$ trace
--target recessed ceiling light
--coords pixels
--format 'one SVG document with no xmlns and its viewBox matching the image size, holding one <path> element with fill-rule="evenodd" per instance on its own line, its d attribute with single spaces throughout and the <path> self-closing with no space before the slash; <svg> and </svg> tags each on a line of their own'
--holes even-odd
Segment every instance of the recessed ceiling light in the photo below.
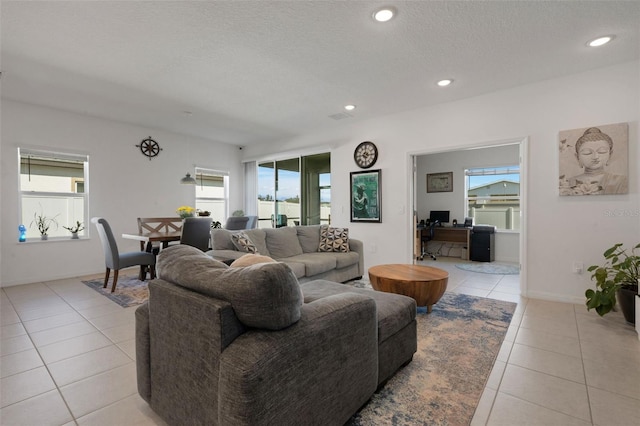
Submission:
<svg viewBox="0 0 640 426">
<path fill-rule="evenodd" d="M 588 42 L 587 45 L 591 47 L 599 47 L 604 45 L 612 41 L 615 37 L 616 36 L 610 35 L 606 36 L 602 36 Z"/>
<path fill-rule="evenodd" d="M 390 20 L 394 17 L 395 13 L 395 8 L 391 7 L 384 7 L 374 12 L 373 17 L 376 21 L 381 22 L 386 22 Z"/>
<path fill-rule="evenodd" d="M 445 87 L 449 85 L 453 82 L 453 79 L 444 79 L 437 82 L 437 85 L 441 87 Z"/>
<path fill-rule="evenodd" d="M 346 105 L 344 108 L 345 110 L 350 111 L 354 110 L 356 107 L 355 105 L 349 104 L 351 105 Z"/>
</svg>

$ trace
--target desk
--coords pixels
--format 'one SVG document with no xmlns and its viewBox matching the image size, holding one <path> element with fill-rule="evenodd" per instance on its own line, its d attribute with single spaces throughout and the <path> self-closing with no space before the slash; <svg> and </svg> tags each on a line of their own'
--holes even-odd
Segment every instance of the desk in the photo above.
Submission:
<svg viewBox="0 0 640 426">
<path fill-rule="evenodd" d="M 433 241 L 460 243 L 464 244 L 469 249 L 470 247 L 470 238 L 471 228 L 465 227 L 444 227 L 436 226 L 434 229 L 434 236 Z M 429 231 L 429 227 L 424 227 L 416 229 L 415 247 L 416 257 L 420 256 L 422 249 L 422 243 L 421 241 L 422 235 L 427 235 Z"/>
</svg>

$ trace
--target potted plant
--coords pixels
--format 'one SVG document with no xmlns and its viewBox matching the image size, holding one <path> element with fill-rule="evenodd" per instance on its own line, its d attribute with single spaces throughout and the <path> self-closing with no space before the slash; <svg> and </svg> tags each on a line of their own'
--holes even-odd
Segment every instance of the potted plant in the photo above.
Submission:
<svg viewBox="0 0 640 426">
<path fill-rule="evenodd" d="M 182 218 L 193 217 L 196 210 L 192 207 L 188 206 L 180 206 L 176 211 L 177 214 Z"/>
<path fill-rule="evenodd" d="M 63 226 L 64 229 L 66 229 L 72 233 L 72 239 L 78 239 L 78 232 L 83 231 L 84 227 L 81 221 L 76 221 L 76 224 L 70 227 Z"/>
<path fill-rule="evenodd" d="M 42 211 L 40 213 L 36 212 L 34 214 L 34 220 L 31 222 L 30 227 L 36 225 L 41 236 L 41 240 L 48 240 L 48 232 L 51 226 L 55 224 L 56 230 L 58 227 L 58 223 L 56 219 L 58 215 L 51 217 L 46 217 Z"/>
<path fill-rule="evenodd" d="M 236 210 L 232 212 L 232 216 L 235 217 L 239 217 L 244 216 L 244 211 L 240 209 L 241 210 Z"/>
<path fill-rule="evenodd" d="M 588 310 L 593 308 L 601 317 L 615 308 L 617 298 L 626 321 L 631 324 L 635 324 L 635 296 L 638 292 L 638 284 L 640 277 L 640 255 L 635 253 L 640 247 L 640 243 L 632 248 L 629 254 L 621 242 L 604 251 L 605 263 L 602 265 L 593 265 L 588 268 L 588 272 L 593 272 L 591 279 L 596 282 L 596 289 L 589 289 L 584 293 L 587 299 L 586 304 Z"/>
</svg>

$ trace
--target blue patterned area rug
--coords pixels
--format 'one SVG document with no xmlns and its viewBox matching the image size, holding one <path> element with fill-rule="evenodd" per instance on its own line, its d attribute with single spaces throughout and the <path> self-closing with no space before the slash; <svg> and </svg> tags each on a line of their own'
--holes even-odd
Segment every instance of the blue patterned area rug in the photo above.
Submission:
<svg viewBox="0 0 640 426">
<path fill-rule="evenodd" d="M 417 321 L 418 348 L 411 363 L 397 372 L 347 424 L 351 426 L 368 425 L 469 425 L 493 366 L 516 307 L 514 303 L 447 292 L 434 307 L 431 314 L 427 314 L 425 308 L 418 308 Z M 352 283 L 357 287 L 367 287 L 368 283 L 360 281 Z"/>
<path fill-rule="evenodd" d="M 503 264 L 491 262 L 480 262 L 478 263 L 466 263 L 456 264 L 455 266 L 460 269 L 472 272 L 476 272 L 480 273 L 491 274 L 512 275 L 519 274 L 519 266 L 511 264 Z"/>
<path fill-rule="evenodd" d="M 103 289 L 104 279 L 90 280 L 81 282 L 123 307 L 135 306 L 141 304 L 148 299 L 149 294 L 147 285 L 149 281 L 140 281 L 134 276 L 119 276 L 115 292 L 111 294 L 111 289 L 113 277 L 110 278 L 106 288 Z"/>
</svg>

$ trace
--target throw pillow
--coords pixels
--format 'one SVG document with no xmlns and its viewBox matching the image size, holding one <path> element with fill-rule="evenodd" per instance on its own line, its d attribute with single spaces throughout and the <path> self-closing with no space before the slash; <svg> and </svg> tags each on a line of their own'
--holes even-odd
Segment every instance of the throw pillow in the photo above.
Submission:
<svg viewBox="0 0 640 426">
<path fill-rule="evenodd" d="M 257 249 L 255 245 L 247 235 L 243 232 L 239 232 L 231 235 L 231 239 L 233 244 L 237 250 L 253 254 L 257 253 Z"/>
<path fill-rule="evenodd" d="M 263 256 L 258 254 L 253 254 L 249 253 L 233 261 L 229 266 L 232 267 L 244 267 L 256 264 L 265 263 L 272 263 L 277 261 L 267 256 Z"/>
<path fill-rule="evenodd" d="M 320 242 L 318 252 L 349 252 L 349 243 L 348 228 L 336 228 L 323 225 L 320 229 Z"/>
</svg>

